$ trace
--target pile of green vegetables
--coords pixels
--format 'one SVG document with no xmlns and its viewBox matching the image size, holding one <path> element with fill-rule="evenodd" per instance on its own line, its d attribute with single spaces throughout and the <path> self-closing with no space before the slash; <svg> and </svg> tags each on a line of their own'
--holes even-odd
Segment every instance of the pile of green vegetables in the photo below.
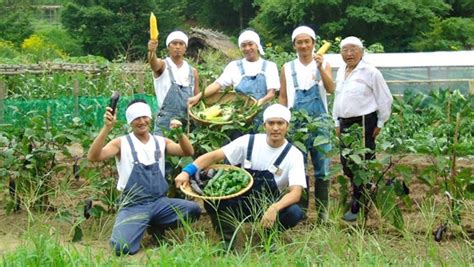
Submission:
<svg viewBox="0 0 474 267">
<path fill-rule="evenodd" d="M 259 107 L 251 101 L 247 99 L 237 97 L 231 101 L 227 102 L 221 102 L 220 99 L 216 102 L 212 104 L 207 105 L 202 99 L 198 104 L 192 107 L 191 112 L 199 119 L 215 123 L 222 123 L 234 121 L 241 121 L 245 120 L 249 116 L 256 113 Z"/>
<path fill-rule="evenodd" d="M 207 182 L 205 187 L 204 187 L 203 191 L 206 196 L 227 196 L 236 193 L 240 191 L 248 185 L 250 181 L 250 177 L 244 172 L 240 169 L 231 169 L 225 170 L 220 168 L 215 175 Z"/>
</svg>

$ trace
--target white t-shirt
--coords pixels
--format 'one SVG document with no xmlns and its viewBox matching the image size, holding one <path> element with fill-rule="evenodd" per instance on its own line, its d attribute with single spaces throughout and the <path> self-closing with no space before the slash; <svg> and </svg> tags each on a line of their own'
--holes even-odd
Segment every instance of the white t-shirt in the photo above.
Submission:
<svg viewBox="0 0 474 267">
<path fill-rule="evenodd" d="M 154 79 L 154 86 L 155 92 L 157 99 L 158 107 L 161 107 L 164 100 L 170 88 L 171 84 L 171 80 L 170 75 L 168 69 L 168 65 L 166 65 L 164 70 L 162 74 L 158 77 Z M 165 61 L 170 64 L 172 72 L 177 84 L 183 86 L 189 86 L 191 81 L 190 80 L 190 67 L 187 61 L 184 61 L 181 67 L 178 68 L 175 63 L 168 56 Z M 192 84 L 192 91 L 194 96 L 194 84 Z"/>
<path fill-rule="evenodd" d="M 292 146 L 285 158 L 281 163 L 279 167 L 282 171 L 281 175 L 274 174 L 275 180 L 280 192 L 289 186 L 298 185 L 306 188 L 305 168 L 302 153 L 296 147 Z M 287 143 L 287 141 L 281 146 L 277 148 L 270 147 L 266 140 L 266 134 L 256 134 L 251 159 L 251 164 L 250 169 L 263 171 L 264 170 L 271 170 L 271 167 L 283 150 Z M 245 135 L 240 137 L 223 147 L 222 149 L 227 158 L 232 165 L 241 164 L 243 167 L 247 153 L 247 148 L 250 135 Z"/>
<path fill-rule="evenodd" d="M 240 69 L 238 66 L 238 62 L 241 60 L 237 60 L 229 63 L 225 68 L 223 72 L 220 77 L 215 81 L 224 88 L 230 86 L 236 87 L 240 82 L 242 77 Z M 278 69 L 275 63 L 267 60 L 266 66 L 264 74 L 266 79 L 267 90 L 273 89 L 280 90 L 280 83 L 279 78 Z M 242 64 L 245 72 L 245 76 L 256 76 L 257 74 L 262 72 L 263 59 L 261 58 L 254 62 L 250 62 L 245 59 L 242 59 Z"/>
<path fill-rule="evenodd" d="M 389 88 L 380 71 L 373 66 L 366 63 L 362 59 L 349 76 L 345 79 L 346 65 L 341 66 L 338 70 L 336 78 L 336 86 L 333 110 L 333 117 L 338 128 L 340 125 L 338 118 L 347 118 L 356 117 L 369 114 L 376 111 L 378 116 L 377 127 L 382 128 L 389 117 L 391 112 L 391 106 L 393 99 Z"/>
<path fill-rule="evenodd" d="M 119 176 L 119 179 L 117 184 L 117 188 L 119 191 L 123 191 L 128 181 L 130 175 L 132 171 L 134 163 L 133 157 L 131 152 L 131 148 L 127 140 L 126 135 L 119 138 L 121 143 L 120 156 L 120 160 L 116 157 L 116 164 Z M 133 132 L 131 135 L 131 139 L 135 148 L 137 152 L 138 161 L 145 165 L 152 165 L 155 161 L 155 139 L 150 136 L 150 138 L 146 144 L 144 144 L 134 136 Z M 161 172 L 164 177 L 165 174 L 164 170 L 165 158 L 165 149 L 166 147 L 164 138 L 160 136 L 155 135 L 155 137 L 158 141 L 160 149 L 160 156 L 159 163 Z"/>
<path fill-rule="evenodd" d="M 327 112 L 328 112 L 327 99 L 327 94 L 320 73 L 319 77 L 315 74 L 320 71 L 318 70 L 316 61 L 312 60 L 312 62 L 307 65 L 302 64 L 299 59 L 295 59 L 295 68 L 297 80 L 299 86 L 298 90 L 307 90 L 317 83 L 318 83 L 319 87 L 319 91 L 321 96 L 322 101 Z M 294 106 L 296 91 L 294 87 L 291 65 L 291 61 L 284 64 L 286 83 L 287 99 L 288 107 L 290 108 Z M 323 63 L 323 68 L 325 68 L 327 63 L 325 60 Z"/>
</svg>

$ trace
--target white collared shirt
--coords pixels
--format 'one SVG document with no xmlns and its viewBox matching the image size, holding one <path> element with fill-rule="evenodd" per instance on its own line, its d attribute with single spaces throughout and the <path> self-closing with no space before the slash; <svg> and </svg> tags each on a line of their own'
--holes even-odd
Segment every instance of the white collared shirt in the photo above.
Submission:
<svg viewBox="0 0 474 267">
<path fill-rule="evenodd" d="M 158 107 L 161 107 L 164 100 L 170 88 L 171 84 L 171 80 L 170 75 L 168 69 L 168 65 L 166 65 L 164 70 L 162 74 L 158 77 L 154 79 L 154 86 L 155 92 L 157 99 Z M 166 61 L 170 64 L 172 72 L 177 84 L 183 86 L 189 86 L 191 81 L 190 80 L 189 73 L 190 69 L 189 65 L 187 61 L 183 61 L 182 66 L 178 68 L 178 66 L 167 56 Z M 192 90 L 194 96 L 194 85 L 191 85 L 193 89 Z"/>
<path fill-rule="evenodd" d="M 220 85 L 224 88 L 230 86 L 236 87 L 240 83 L 242 76 L 239 68 L 237 63 L 241 60 L 236 60 L 229 63 L 225 68 L 223 72 L 216 81 Z M 267 60 L 266 67 L 264 74 L 266 79 L 267 90 L 273 89 L 280 90 L 280 82 L 279 78 L 278 69 L 275 63 Z M 245 72 L 245 76 L 256 76 L 257 74 L 262 72 L 263 59 L 261 58 L 254 62 L 250 62 L 245 59 L 242 59 L 242 64 Z"/>
<path fill-rule="evenodd" d="M 347 118 L 356 117 L 369 114 L 376 111 L 378 116 L 377 127 L 382 128 L 384 124 L 388 119 L 390 115 L 393 98 L 387 85 L 380 71 L 374 67 L 361 60 L 354 70 L 345 79 L 346 71 L 346 65 L 340 67 L 337 73 L 336 80 L 336 86 L 333 110 L 333 117 L 338 128 L 340 125 L 338 118 Z"/>
</svg>

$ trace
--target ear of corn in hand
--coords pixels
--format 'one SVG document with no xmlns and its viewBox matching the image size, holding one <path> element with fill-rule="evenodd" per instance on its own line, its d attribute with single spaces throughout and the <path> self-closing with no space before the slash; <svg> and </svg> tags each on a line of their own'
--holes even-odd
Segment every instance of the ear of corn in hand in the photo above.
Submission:
<svg viewBox="0 0 474 267">
<path fill-rule="evenodd" d="M 159 31 L 158 33 L 157 21 L 155 16 L 152 11 L 150 17 L 150 39 L 155 41 L 158 39 Z"/>
<path fill-rule="evenodd" d="M 327 42 L 325 42 L 318 50 L 316 53 L 316 54 L 323 55 L 328 51 L 331 45 L 331 43 Z"/>
</svg>

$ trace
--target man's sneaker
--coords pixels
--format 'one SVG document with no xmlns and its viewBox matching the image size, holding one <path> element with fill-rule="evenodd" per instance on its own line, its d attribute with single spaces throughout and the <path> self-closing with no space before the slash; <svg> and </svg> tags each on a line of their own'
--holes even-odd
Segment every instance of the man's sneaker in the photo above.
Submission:
<svg viewBox="0 0 474 267">
<path fill-rule="evenodd" d="M 345 221 L 349 222 L 353 222 L 357 220 L 358 213 L 352 213 L 352 211 L 351 210 L 347 211 L 343 216 L 342 219 Z"/>
</svg>

